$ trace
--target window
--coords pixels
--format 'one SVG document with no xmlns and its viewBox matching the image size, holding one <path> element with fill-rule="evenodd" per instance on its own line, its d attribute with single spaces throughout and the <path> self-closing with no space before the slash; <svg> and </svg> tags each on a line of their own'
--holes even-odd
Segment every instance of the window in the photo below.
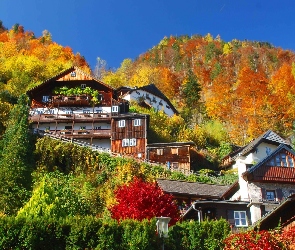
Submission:
<svg viewBox="0 0 295 250">
<path fill-rule="evenodd" d="M 49 96 L 43 96 L 42 98 L 42 102 L 49 102 Z"/>
<path fill-rule="evenodd" d="M 73 111 L 66 111 L 66 114 L 73 114 Z"/>
<path fill-rule="evenodd" d="M 129 146 L 136 146 L 136 138 L 133 138 L 129 140 Z"/>
<path fill-rule="evenodd" d="M 96 130 L 100 130 L 101 128 L 101 126 L 95 126 L 94 129 Z"/>
<path fill-rule="evenodd" d="M 266 190 L 266 199 L 269 201 L 274 201 L 275 199 L 275 191 L 273 190 Z"/>
<path fill-rule="evenodd" d="M 80 130 L 85 130 L 86 128 L 86 126 L 80 126 Z"/>
<path fill-rule="evenodd" d="M 86 84 L 81 84 L 81 89 L 85 89 L 86 88 Z"/>
<path fill-rule="evenodd" d="M 134 122 L 134 126 L 140 126 L 141 124 L 141 119 L 135 119 Z"/>
<path fill-rule="evenodd" d="M 285 153 L 281 153 L 279 154 L 278 154 L 273 158 L 269 160 L 268 164 L 271 166 L 275 166 L 290 167 L 294 167 L 294 162 L 293 158 L 289 155 Z"/>
<path fill-rule="evenodd" d="M 179 163 L 177 162 L 173 162 L 172 161 L 171 166 L 173 169 L 178 169 L 179 165 Z"/>
<path fill-rule="evenodd" d="M 157 149 L 157 155 L 163 155 L 163 149 Z"/>
<path fill-rule="evenodd" d="M 129 145 L 129 139 L 123 139 L 122 142 L 122 147 L 130 146 Z"/>
<path fill-rule="evenodd" d="M 90 110 L 83 110 L 83 114 L 90 114 Z"/>
<path fill-rule="evenodd" d="M 247 222 L 246 215 L 246 211 L 234 211 L 234 215 L 235 225 L 237 227 L 246 227 L 248 225 Z"/>
<path fill-rule="evenodd" d="M 76 77 L 76 72 L 71 72 L 71 77 Z"/>
<path fill-rule="evenodd" d="M 68 130 L 72 130 L 72 126 L 65 126 L 65 129 Z"/>
<path fill-rule="evenodd" d="M 290 167 L 294 167 L 294 165 L 293 158 L 289 156 L 288 157 L 288 166 Z"/>
<path fill-rule="evenodd" d="M 112 106 L 112 112 L 118 112 L 119 108 L 118 106 Z"/>
<path fill-rule="evenodd" d="M 178 155 L 178 148 L 171 148 L 171 154 L 175 154 Z"/>
<path fill-rule="evenodd" d="M 119 120 L 118 126 L 121 127 L 125 127 L 125 120 Z"/>
</svg>

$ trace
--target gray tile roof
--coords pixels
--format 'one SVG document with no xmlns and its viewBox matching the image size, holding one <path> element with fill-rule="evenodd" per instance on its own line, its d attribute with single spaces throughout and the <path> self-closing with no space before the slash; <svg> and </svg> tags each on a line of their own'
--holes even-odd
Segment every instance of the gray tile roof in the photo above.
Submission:
<svg viewBox="0 0 295 250">
<path fill-rule="evenodd" d="M 190 182 L 174 180 L 161 179 L 157 179 L 157 182 L 164 192 L 173 194 L 174 195 L 187 195 L 187 196 L 203 198 L 210 199 L 220 199 L 225 192 L 230 188 L 230 186 L 222 185 L 207 184 L 203 183 L 195 182 Z"/>
<path fill-rule="evenodd" d="M 241 150 L 238 150 L 236 155 L 232 156 L 232 160 L 234 160 L 240 155 L 244 156 L 257 146 L 263 141 L 273 142 L 274 143 L 279 145 L 280 144 L 284 144 L 289 145 L 289 143 L 284 139 L 274 132 L 270 130 L 269 130 L 257 138 L 252 141 Z"/>
</svg>

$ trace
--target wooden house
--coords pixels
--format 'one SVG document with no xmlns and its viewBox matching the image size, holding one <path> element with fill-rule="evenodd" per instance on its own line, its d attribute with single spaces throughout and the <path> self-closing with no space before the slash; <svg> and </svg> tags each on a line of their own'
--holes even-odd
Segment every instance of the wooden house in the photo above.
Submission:
<svg viewBox="0 0 295 250">
<path fill-rule="evenodd" d="M 167 168 L 171 170 L 180 170 L 185 172 L 189 172 L 192 170 L 191 165 L 191 155 L 192 151 L 195 146 L 195 142 L 172 142 L 170 143 L 151 143 L 147 145 L 147 160 L 151 162 L 161 163 L 162 164 L 166 164 Z"/>
<path fill-rule="evenodd" d="M 145 157 L 145 151 L 147 131 L 148 128 L 147 115 L 133 114 L 129 114 L 129 101 L 118 99 L 113 88 L 94 78 L 76 67 L 72 67 L 45 81 L 36 87 L 27 92 L 31 99 L 30 116 L 31 127 L 36 131 L 43 132 L 57 136 L 62 136 L 74 140 L 78 140 L 99 147 L 111 150 L 114 153 L 130 152 L 138 156 Z M 125 117 L 130 117 L 126 120 L 135 119 L 140 120 L 141 126 L 128 126 L 116 129 L 118 120 L 127 118 Z M 132 133 L 128 134 L 124 132 L 124 138 L 122 138 L 122 131 L 132 129 L 138 130 L 139 127 L 144 132 L 140 133 Z M 125 143 L 127 139 L 132 141 L 132 143 Z M 118 140 L 125 140 L 125 142 L 118 142 Z M 133 137 L 125 137 L 129 135 Z"/>
</svg>

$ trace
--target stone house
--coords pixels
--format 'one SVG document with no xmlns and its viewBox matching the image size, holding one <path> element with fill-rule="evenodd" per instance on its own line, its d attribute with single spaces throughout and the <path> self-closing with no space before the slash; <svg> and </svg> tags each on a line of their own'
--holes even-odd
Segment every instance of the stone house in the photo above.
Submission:
<svg viewBox="0 0 295 250">
<path fill-rule="evenodd" d="M 259 222 L 265 215 L 270 213 L 278 207 L 287 199 L 295 193 L 295 153 L 292 149 L 290 143 L 274 132 L 269 130 L 256 139 L 251 142 L 247 145 L 238 149 L 234 152 L 225 157 L 222 167 L 228 169 L 237 169 L 238 175 L 238 181 L 229 188 L 220 199 L 214 201 L 208 200 L 198 200 L 193 203 L 191 207 L 184 216 L 184 219 L 193 218 L 193 212 L 197 206 L 201 212 L 205 207 L 209 208 L 210 206 L 216 210 L 216 218 L 227 218 L 234 228 L 247 227 Z"/>
</svg>

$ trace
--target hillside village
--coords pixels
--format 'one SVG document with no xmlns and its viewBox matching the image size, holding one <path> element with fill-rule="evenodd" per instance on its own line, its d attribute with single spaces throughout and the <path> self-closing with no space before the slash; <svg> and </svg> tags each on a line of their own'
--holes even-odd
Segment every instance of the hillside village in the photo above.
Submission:
<svg viewBox="0 0 295 250">
<path fill-rule="evenodd" d="M 191 142 L 157 143 L 147 144 L 148 124 L 149 120 L 148 115 L 128 112 L 129 102 L 124 99 L 119 99 L 116 91 L 86 74 L 76 67 L 72 67 L 29 91 L 32 102 L 30 113 L 30 119 L 34 132 L 44 134 L 49 136 L 65 138 L 72 142 L 78 141 L 83 144 L 89 144 L 91 148 L 105 150 L 113 155 L 126 156 L 144 161 L 161 163 L 167 169 L 187 173 L 191 172 L 190 151 L 191 147 L 196 146 Z M 238 149 L 224 157 L 221 168 L 226 169 L 236 169 L 238 173 L 238 180 L 230 186 L 218 186 L 173 180 L 158 179 L 157 183 L 165 192 L 173 195 L 177 200 L 182 213 L 182 219 L 204 220 L 202 218 L 226 218 L 233 228 L 248 227 L 258 222 L 265 215 L 277 207 L 285 200 L 295 192 L 294 183 L 295 179 L 294 164 L 295 154 L 290 143 L 274 132 L 269 130 L 245 146 Z M 93 88 L 98 94 L 97 103 L 93 103 L 94 96 L 85 94 L 75 94 L 67 95 L 67 93 L 56 95 L 53 91 L 66 86 L 68 91 L 73 88 Z M 142 87 L 136 100 L 153 103 L 168 102 L 163 94 L 156 95 L 151 91 L 144 92 Z"/>
<path fill-rule="evenodd" d="M 108 222 L 115 218 L 114 207 L 118 206 L 118 192 L 141 180 L 154 191 L 142 194 L 139 188 L 128 193 L 144 204 L 151 203 L 153 192 L 160 191 L 165 209 L 159 208 L 141 209 L 145 211 L 150 210 L 156 214 L 140 214 L 131 203 L 127 205 L 132 215 L 128 219 L 144 220 L 160 216 L 172 216 L 172 229 L 176 221 L 183 224 L 185 233 L 174 227 L 179 234 L 189 233 L 189 222 L 204 226 L 209 221 L 225 227 L 222 241 L 231 233 L 241 232 L 246 229 L 271 230 L 280 225 L 281 229 L 294 227 L 295 219 L 294 205 L 295 181 L 294 155 L 291 124 L 295 117 L 291 108 L 286 107 L 293 97 L 292 87 L 287 95 L 287 101 L 277 106 L 282 97 L 280 89 L 275 89 L 275 83 L 282 83 L 282 89 L 295 83 L 293 73 L 295 53 L 273 48 L 267 44 L 234 41 L 226 43 L 206 37 L 178 38 L 167 38 L 133 62 L 126 60 L 115 73 L 104 69 L 100 79 L 94 76 L 84 58 L 53 42 L 50 37 L 33 38 L 33 34 L 18 27 L 9 31 L 3 28 L 0 34 L 0 58 L 4 63 L 0 66 L 1 138 L 0 183 L 0 224 L 3 217 L 3 227 L 8 225 L 5 221 L 11 217 L 17 227 L 21 220 L 46 218 L 65 219 L 90 216 L 92 221 L 98 218 Z M 191 61 L 185 63 L 186 53 L 197 44 L 199 53 L 203 50 L 203 56 L 191 57 Z M 263 95 L 273 98 L 265 101 L 266 105 L 258 102 Z M 140 79 L 137 69 L 149 77 Z M 178 62 L 172 61 L 179 52 L 181 56 Z M 277 55 L 277 64 L 269 54 Z M 60 52 L 51 57 L 51 50 Z M 252 52 L 261 55 L 252 59 Z M 249 97 L 248 104 L 244 102 L 245 96 Z M 28 58 L 40 61 L 32 63 Z M 229 80 L 228 71 L 233 75 Z M 256 91 L 262 83 L 264 87 Z M 231 60 L 235 61 L 229 69 Z"/>
</svg>

